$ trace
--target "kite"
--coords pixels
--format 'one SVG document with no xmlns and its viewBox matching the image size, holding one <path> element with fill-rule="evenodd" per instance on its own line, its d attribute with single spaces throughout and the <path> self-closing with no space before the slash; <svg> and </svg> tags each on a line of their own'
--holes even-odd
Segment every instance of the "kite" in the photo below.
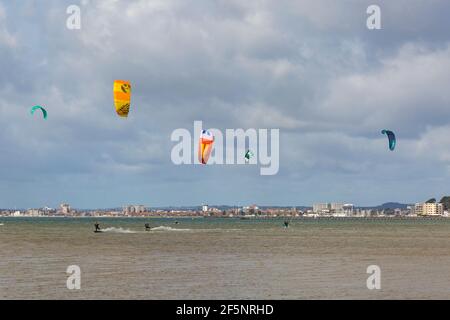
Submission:
<svg viewBox="0 0 450 320">
<path fill-rule="evenodd" d="M 212 150 L 214 139 L 214 138 L 211 132 L 207 130 L 202 130 L 199 141 L 198 157 L 200 162 L 205 165 L 208 161 Z"/>
<path fill-rule="evenodd" d="M 247 162 L 255 155 L 249 150 L 248 150 L 245 155 L 244 158 L 245 156 L 245 161 Z"/>
<path fill-rule="evenodd" d="M 130 107 L 131 91 L 131 85 L 129 81 L 119 80 L 115 80 L 113 88 L 114 98 L 114 103 L 117 114 L 121 117 L 127 117 L 129 112 Z"/>
<path fill-rule="evenodd" d="M 47 112 L 43 107 L 39 106 L 35 106 L 33 107 L 32 107 L 30 111 L 31 115 L 33 115 L 36 110 L 39 109 L 41 110 L 43 114 L 43 118 L 46 119 L 47 119 Z"/>
<path fill-rule="evenodd" d="M 382 130 L 381 132 L 382 134 L 386 134 L 388 138 L 389 144 L 389 148 L 392 152 L 395 148 L 396 144 L 396 139 L 395 135 L 392 131 L 388 130 Z"/>
</svg>

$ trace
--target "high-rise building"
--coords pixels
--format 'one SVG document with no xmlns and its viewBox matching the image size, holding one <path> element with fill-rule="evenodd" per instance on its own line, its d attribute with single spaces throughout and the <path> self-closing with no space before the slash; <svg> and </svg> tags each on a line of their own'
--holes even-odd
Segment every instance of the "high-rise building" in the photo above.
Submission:
<svg viewBox="0 0 450 320">
<path fill-rule="evenodd" d="M 440 203 L 416 203 L 414 207 L 414 213 L 417 215 L 427 216 L 428 215 L 443 215 L 444 211 L 443 209 L 443 205 Z"/>
</svg>

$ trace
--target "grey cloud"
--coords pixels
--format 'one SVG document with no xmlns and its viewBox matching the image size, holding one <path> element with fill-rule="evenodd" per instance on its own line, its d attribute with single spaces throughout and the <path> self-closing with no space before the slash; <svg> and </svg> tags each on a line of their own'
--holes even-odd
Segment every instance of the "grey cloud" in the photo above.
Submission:
<svg viewBox="0 0 450 320">
<path fill-rule="evenodd" d="M 450 59 L 447 12 L 450 8 L 448 1 L 381 1 L 383 30 L 367 31 L 365 10 L 372 1 L 180 1 L 78 1 L 82 10 L 82 30 L 72 31 L 65 29 L 66 7 L 75 1 L 50 1 L 8 2 L 0 7 L 0 109 L 1 191 L 7 196 L 0 200 L 0 207 L 54 205 L 61 201 L 70 201 L 77 207 L 102 207 L 137 202 L 153 205 L 214 203 L 309 204 L 315 201 L 351 201 L 362 205 L 391 200 L 408 202 L 419 201 L 422 194 L 444 194 L 449 173 L 449 150 L 445 147 L 448 128 L 448 94 Z M 205 128 L 281 128 L 280 173 L 272 177 L 260 177 L 257 167 L 225 166 L 174 166 L 170 160 L 170 133 L 177 128 L 192 130 L 193 120 L 202 120 Z M 128 120 L 120 119 L 115 115 L 112 103 L 112 81 L 119 78 L 128 79 L 133 83 L 132 108 Z M 397 130 L 399 141 L 396 153 L 389 152 L 380 130 L 386 127 Z M 49 109 L 49 121 L 29 117 L 29 108 L 37 103 Z M 422 190 L 430 179 L 434 185 Z"/>
</svg>

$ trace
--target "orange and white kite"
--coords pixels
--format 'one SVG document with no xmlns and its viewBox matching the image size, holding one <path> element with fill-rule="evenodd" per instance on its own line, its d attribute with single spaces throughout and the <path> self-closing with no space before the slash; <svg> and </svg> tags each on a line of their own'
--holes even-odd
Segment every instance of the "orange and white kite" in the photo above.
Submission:
<svg viewBox="0 0 450 320">
<path fill-rule="evenodd" d="M 214 139 L 214 138 L 211 132 L 207 130 L 202 130 L 199 141 L 198 157 L 200 162 L 205 165 L 208 161 L 213 147 Z"/>
</svg>

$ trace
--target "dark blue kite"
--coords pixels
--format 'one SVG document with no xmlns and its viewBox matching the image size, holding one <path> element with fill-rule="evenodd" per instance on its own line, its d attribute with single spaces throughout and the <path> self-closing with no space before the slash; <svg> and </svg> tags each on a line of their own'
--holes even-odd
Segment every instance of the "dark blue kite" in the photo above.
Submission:
<svg viewBox="0 0 450 320">
<path fill-rule="evenodd" d="M 388 130 L 382 130 L 381 132 L 382 134 L 386 134 L 388 138 L 389 142 L 389 148 L 392 152 L 395 148 L 396 144 L 396 139 L 395 135 L 392 131 Z"/>
</svg>

